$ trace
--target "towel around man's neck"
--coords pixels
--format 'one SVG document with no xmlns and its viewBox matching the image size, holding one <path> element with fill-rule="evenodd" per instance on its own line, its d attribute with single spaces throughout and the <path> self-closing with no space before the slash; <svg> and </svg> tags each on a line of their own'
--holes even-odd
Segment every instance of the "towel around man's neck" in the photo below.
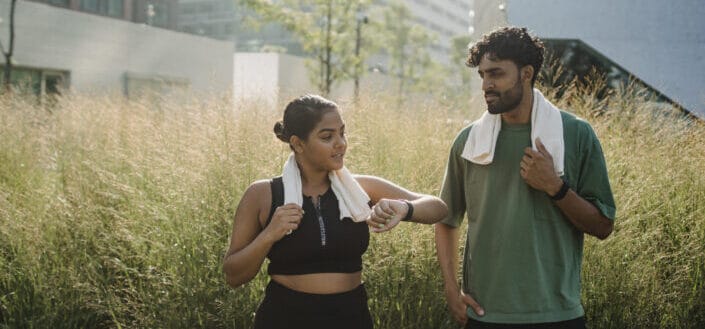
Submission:
<svg viewBox="0 0 705 329">
<path fill-rule="evenodd" d="M 370 198 L 351 174 L 345 166 L 341 169 L 329 172 L 328 176 L 331 182 L 331 187 L 337 198 L 340 211 L 341 219 L 348 217 L 357 222 L 366 221 L 372 211 L 368 204 Z M 300 171 L 296 162 L 293 152 L 289 157 L 284 166 L 282 174 L 282 179 L 284 187 L 284 204 L 295 203 L 301 206 L 303 202 L 302 184 Z"/>
<path fill-rule="evenodd" d="M 542 95 L 538 89 L 533 89 L 533 103 L 531 115 L 531 141 L 533 150 L 537 150 L 535 139 L 539 138 L 553 158 L 554 168 L 557 174 L 562 176 L 564 171 L 564 153 L 563 126 L 560 111 Z M 501 115 L 485 112 L 482 117 L 473 123 L 461 156 L 466 159 L 476 164 L 485 165 L 492 163 L 497 139 L 502 125 Z"/>
</svg>

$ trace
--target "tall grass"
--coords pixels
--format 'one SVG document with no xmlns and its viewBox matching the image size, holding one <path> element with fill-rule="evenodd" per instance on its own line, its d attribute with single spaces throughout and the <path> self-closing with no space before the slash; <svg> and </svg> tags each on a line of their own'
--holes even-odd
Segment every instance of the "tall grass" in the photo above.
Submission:
<svg viewBox="0 0 705 329">
<path fill-rule="evenodd" d="M 249 328 L 268 279 L 263 271 L 249 284 L 236 289 L 226 288 L 221 271 L 221 260 L 229 241 L 232 216 L 242 193 L 252 181 L 277 176 L 289 150 L 270 131 L 282 111 L 250 104 L 231 104 L 224 98 L 213 94 L 178 103 L 161 100 L 127 101 L 117 97 L 66 96 L 48 110 L 27 99 L 7 97 L 0 100 L 0 328 Z M 705 127 L 675 116 L 653 114 L 640 90 L 630 85 L 606 101 L 596 101 L 591 88 L 574 85 L 556 102 L 590 121 L 601 139 L 618 208 L 615 232 L 605 242 L 587 237 L 583 274 L 583 302 L 592 328 L 705 328 Z M 396 107 L 396 100 L 370 95 L 357 105 L 342 104 L 350 142 L 346 163 L 353 172 L 379 175 L 414 190 L 437 195 L 451 141 L 460 129 L 480 113 L 438 101 Z M 364 261 L 364 275 L 376 328 L 456 328 L 446 309 L 434 247 L 432 227 L 404 223 L 392 232 L 373 236 Z"/>
</svg>

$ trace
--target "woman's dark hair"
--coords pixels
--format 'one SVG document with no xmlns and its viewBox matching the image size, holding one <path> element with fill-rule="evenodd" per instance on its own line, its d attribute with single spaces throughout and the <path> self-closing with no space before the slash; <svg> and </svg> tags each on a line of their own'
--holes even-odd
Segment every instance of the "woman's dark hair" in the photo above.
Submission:
<svg viewBox="0 0 705 329">
<path fill-rule="evenodd" d="M 531 65 L 534 69 L 532 80 L 532 86 L 533 86 L 542 66 L 544 59 L 544 45 L 538 37 L 530 34 L 526 28 L 512 27 L 503 27 L 483 36 L 481 40 L 474 44 L 469 50 L 469 54 L 466 65 L 470 67 L 477 67 L 485 54 L 489 54 L 490 59 L 495 60 L 510 60 L 516 64 L 519 69 L 527 65 Z"/>
<path fill-rule="evenodd" d="M 278 139 L 288 144 L 291 136 L 296 136 L 303 140 L 307 140 L 308 136 L 314 128 L 321 120 L 323 115 L 338 108 L 337 104 L 323 97 L 316 95 L 307 94 L 291 101 L 286 107 L 284 113 L 283 120 L 276 122 L 273 129 Z"/>
</svg>

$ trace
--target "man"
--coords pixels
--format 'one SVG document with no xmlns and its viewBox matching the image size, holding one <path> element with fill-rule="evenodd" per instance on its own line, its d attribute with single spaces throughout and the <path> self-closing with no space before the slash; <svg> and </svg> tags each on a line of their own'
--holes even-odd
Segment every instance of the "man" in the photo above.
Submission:
<svg viewBox="0 0 705 329">
<path fill-rule="evenodd" d="M 615 208 L 601 146 L 589 124 L 571 114 L 557 109 L 532 87 L 542 66 L 544 48 L 540 40 L 527 32 L 526 28 L 508 28 L 504 27 L 487 34 L 470 49 L 467 65 L 478 68 L 488 112 L 459 133 L 451 149 L 441 194 L 449 209 L 449 215 L 435 226 L 436 246 L 445 286 L 445 292 L 450 312 L 456 320 L 467 328 L 585 328 L 584 311 L 580 301 L 580 276 L 584 232 L 603 240 L 612 234 Z M 462 275 L 462 290 L 457 281 L 459 228 L 466 212 L 469 220 Z"/>
</svg>

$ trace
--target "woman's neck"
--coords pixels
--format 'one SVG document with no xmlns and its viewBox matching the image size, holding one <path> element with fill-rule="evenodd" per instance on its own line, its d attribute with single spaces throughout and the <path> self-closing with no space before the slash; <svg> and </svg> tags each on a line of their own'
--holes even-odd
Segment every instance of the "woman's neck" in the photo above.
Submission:
<svg viewBox="0 0 705 329">
<path fill-rule="evenodd" d="M 302 188 L 304 195 L 312 196 L 316 196 L 324 194 L 328 189 L 330 185 L 330 181 L 328 177 L 328 172 L 317 170 L 308 165 L 303 161 L 297 161 L 301 175 Z"/>
</svg>

